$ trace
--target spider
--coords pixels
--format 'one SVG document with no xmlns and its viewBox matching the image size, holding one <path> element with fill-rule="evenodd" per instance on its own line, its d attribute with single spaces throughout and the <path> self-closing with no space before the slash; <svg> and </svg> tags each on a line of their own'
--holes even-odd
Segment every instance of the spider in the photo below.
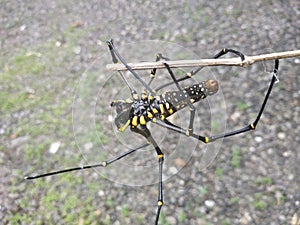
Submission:
<svg viewBox="0 0 300 225">
<path fill-rule="evenodd" d="M 38 175 L 25 177 L 26 180 L 30 180 L 78 170 L 100 167 L 105 167 L 147 146 L 151 145 L 155 150 L 158 160 L 158 191 L 157 210 L 154 225 L 158 224 L 162 207 L 164 203 L 163 198 L 163 181 L 162 177 L 164 161 L 164 153 L 153 137 L 146 124 L 154 123 L 162 127 L 179 133 L 187 137 L 193 138 L 204 143 L 209 143 L 219 139 L 247 132 L 255 129 L 265 108 L 274 84 L 278 81 L 277 77 L 279 65 L 279 60 L 275 60 L 275 63 L 271 80 L 262 104 L 254 122 L 242 128 L 225 133 L 212 136 L 203 136 L 194 132 L 195 104 L 209 96 L 214 95 L 218 90 L 219 86 L 217 81 L 210 79 L 185 87 L 181 87 L 181 82 L 191 78 L 200 71 L 204 67 L 200 67 L 184 74 L 182 78 L 177 78 L 168 64 L 168 59 L 161 54 L 156 55 L 156 61 L 164 60 L 163 63 L 172 81 L 159 86 L 155 89 L 151 88 L 151 82 L 155 79 L 156 69 L 152 69 L 150 73 L 150 80 L 146 82 L 130 67 L 116 49 L 112 40 L 108 40 L 107 43 L 112 59 L 113 63 L 122 63 L 136 80 L 141 83 L 144 89 L 143 94 L 138 94 L 126 77 L 122 71 L 118 71 L 131 93 L 131 98 L 124 100 L 113 100 L 110 105 L 115 108 L 117 115 L 114 121 L 116 126 L 121 133 L 126 129 L 130 129 L 132 132 L 142 136 L 146 139 L 145 143 L 135 148 L 130 149 L 108 160 L 95 164 L 55 171 Z M 184 128 L 175 124 L 169 120 L 169 117 L 184 108 L 188 108 L 190 112 L 188 128 Z M 224 48 L 213 57 L 216 59 L 228 53 L 236 54 L 243 62 L 245 58 L 244 54 L 233 49 Z M 171 91 L 167 91 L 159 95 L 155 94 L 160 90 L 171 85 L 175 85 L 177 90 Z"/>
</svg>

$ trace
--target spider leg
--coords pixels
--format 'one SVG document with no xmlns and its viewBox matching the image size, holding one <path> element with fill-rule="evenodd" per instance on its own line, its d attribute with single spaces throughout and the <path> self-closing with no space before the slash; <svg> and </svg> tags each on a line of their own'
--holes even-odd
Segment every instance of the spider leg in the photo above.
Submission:
<svg viewBox="0 0 300 225">
<path fill-rule="evenodd" d="M 172 123 L 166 119 L 163 120 L 157 119 L 154 120 L 152 120 L 154 123 L 165 128 L 169 129 L 184 135 L 192 137 L 205 143 L 208 143 L 209 137 L 207 137 L 195 134 L 192 132 L 188 132 L 190 131 L 183 128 Z"/>
<path fill-rule="evenodd" d="M 126 67 L 128 71 L 130 71 L 133 76 L 142 84 L 147 91 L 153 95 L 155 94 L 155 91 L 151 89 L 147 83 L 143 80 L 141 78 L 127 63 L 125 60 L 119 53 L 115 47 L 112 40 L 110 40 L 106 41 L 107 44 L 111 53 L 113 62 L 116 63 L 120 60 L 121 63 Z M 136 93 L 132 87 L 130 86 L 123 73 L 119 71 L 119 72 L 125 81 L 127 86 L 128 86 L 132 93 L 132 95 L 136 94 Z"/>
<path fill-rule="evenodd" d="M 153 68 L 150 73 L 150 80 L 149 80 L 147 85 L 150 87 L 152 82 L 154 79 L 156 74 L 157 68 Z M 169 59 L 165 57 L 160 53 L 159 52 L 156 56 L 156 60 L 155 61 L 157 62 L 163 59 L 164 60 L 169 60 Z M 143 95 L 146 98 L 147 95 L 146 90 L 144 90 Z"/>
<path fill-rule="evenodd" d="M 190 136 L 199 140 L 205 143 L 207 143 L 212 142 L 221 138 L 224 138 L 232 136 L 250 131 L 255 129 L 259 121 L 264 110 L 274 85 L 278 80 L 277 74 L 278 72 L 279 64 L 279 60 L 275 60 L 275 64 L 271 81 L 269 85 L 268 89 L 262 104 L 256 118 L 253 123 L 250 124 L 240 129 L 235 130 L 222 134 L 207 137 L 195 134 L 194 133 L 184 129 L 172 123 L 165 119 L 164 121 L 157 119 L 158 120 L 153 120 L 153 122 L 161 126 L 166 128 L 188 136 Z"/>
<path fill-rule="evenodd" d="M 141 125 L 141 128 L 135 127 L 131 127 L 131 130 L 134 132 L 139 134 L 143 136 L 147 139 L 148 143 L 149 141 L 155 149 L 157 154 L 158 160 L 159 177 L 158 189 L 158 193 L 157 210 L 155 224 L 156 225 L 158 224 L 160 214 L 162 206 L 163 206 L 163 191 L 162 172 L 164 159 L 164 155 L 160 148 L 156 142 L 153 138 L 149 130 L 146 126 L 147 125 Z"/>
<path fill-rule="evenodd" d="M 111 39 L 109 43 L 109 41 L 107 41 L 108 48 L 109 46 L 110 54 L 111 54 L 113 63 L 117 64 L 118 62 L 119 64 L 119 61 L 117 57 L 113 48 L 113 42 Z M 134 98 L 134 96 L 138 93 L 135 90 L 130 84 L 126 78 L 123 72 L 122 71 L 118 71 L 118 73 L 119 73 L 126 84 L 126 85 L 129 89 L 133 98 Z"/>
<path fill-rule="evenodd" d="M 271 92 L 275 83 L 278 81 L 278 77 L 277 77 L 279 65 L 279 60 L 277 59 L 276 58 L 274 68 L 270 84 L 269 85 L 268 89 L 262 104 L 254 122 L 240 129 L 234 130 L 230 132 L 228 132 L 224 134 L 213 136 L 209 138 L 209 141 L 213 141 L 218 139 L 236 135 L 238 134 L 247 132 L 255 129 L 260 119 L 262 114 L 264 111 Z"/>
<path fill-rule="evenodd" d="M 157 69 L 155 68 L 153 68 L 150 73 L 150 79 L 148 83 L 148 86 L 150 86 L 155 77 Z M 167 60 L 165 61 L 169 60 L 169 59 L 165 57 L 160 53 L 159 52 L 156 56 L 156 60 L 155 61 L 157 62 L 163 59 L 163 60 Z"/>
<path fill-rule="evenodd" d="M 132 153 L 149 145 L 149 143 L 145 143 L 135 148 L 129 150 L 125 152 L 120 154 L 109 160 L 96 164 L 90 165 L 86 165 L 79 167 L 75 167 L 62 170 L 55 171 L 43 174 L 32 176 L 27 176 L 23 178 L 26 180 L 30 180 L 48 176 L 50 176 L 58 174 L 65 173 L 73 171 L 87 169 L 99 167 L 105 167 L 123 158 L 128 155 L 132 154 Z"/>
<path fill-rule="evenodd" d="M 244 54 L 236 50 L 227 48 L 225 48 L 223 49 L 215 55 L 214 54 L 213 58 L 216 59 L 224 55 L 225 55 L 230 52 L 240 57 L 243 62 L 245 59 L 245 58 Z M 177 79 L 177 81 L 178 83 L 185 80 L 189 79 L 203 69 L 206 66 L 201 66 L 203 67 L 198 67 L 198 68 L 187 73 L 186 73 L 184 77 Z M 157 91 L 168 86 L 169 86 L 173 84 L 173 82 L 169 82 L 169 83 L 164 84 L 155 89 L 155 91 Z"/>
</svg>

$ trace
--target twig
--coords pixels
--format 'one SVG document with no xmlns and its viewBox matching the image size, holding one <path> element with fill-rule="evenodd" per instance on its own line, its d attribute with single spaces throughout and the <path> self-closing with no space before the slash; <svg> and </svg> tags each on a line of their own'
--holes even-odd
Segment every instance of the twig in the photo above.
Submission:
<svg viewBox="0 0 300 225">
<path fill-rule="evenodd" d="M 151 69 L 155 68 L 160 69 L 165 68 L 163 62 L 167 62 L 170 67 L 173 68 L 194 67 L 207 66 L 235 66 L 246 67 L 254 63 L 264 61 L 277 59 L 297 57 L 300 57 L 300 50 L 295 50 L 293 51 L 289 51 L 273 53 L 254 56 L 245 56 L 245 59 L 242 63 L 240 58 L 234 58 L 212 59 L 188 60 L 165 61 L 151 62 L 127 63 L 134 70 L 140 70 Z M 106 66 L 108 70 L 119 71 L 124 71 L 128 69 L 122 64 L 109 64 Z"/>
</svg>

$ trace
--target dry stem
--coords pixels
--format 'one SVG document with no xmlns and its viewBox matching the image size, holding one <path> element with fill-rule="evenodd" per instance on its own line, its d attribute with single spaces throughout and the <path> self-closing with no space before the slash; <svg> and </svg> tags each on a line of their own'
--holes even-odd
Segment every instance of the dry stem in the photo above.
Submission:
<svg viewBox="0 0 300 225">
<path fill-rule="evenodd" d="M 172 68 L 194 67 L 207 66 L 237 66 L 246 67 L 254 63 L 264 61 L 278 59 L 286 58 L 299 57 L 300 55 L 300 50 L 296 50 L 292 51 L 289 51 L 273 53 L 254 56 L 245 56 L 245 59 L 242 63 L 240 58 L 231 58 L 211 59 L 189 60 L 166 61 L 151 62 L 127 63 L 134 70 L 140 70 L 151 69 L 155 68 L 160 69 L 165 68 L 164 63 L 165 62 Z M 128 69 L 122 64 L 109 64 L 106 66 L 108 70 L 119 71 L 124 71 Z"/>
</svg>

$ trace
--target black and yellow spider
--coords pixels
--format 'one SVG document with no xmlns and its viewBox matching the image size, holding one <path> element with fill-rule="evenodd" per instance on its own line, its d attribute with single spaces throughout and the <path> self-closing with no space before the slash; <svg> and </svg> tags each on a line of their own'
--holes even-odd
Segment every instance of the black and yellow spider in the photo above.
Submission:
<svg viewBox="0 0 300 225">
<path fill-rule="evenodd" d="M 164 159 L 164 154 L 160 147 L 154 139 L 150 131 L 146 125 L 151 122 L 165 128 L 179 133 L 188 137 L 196 139 L 205 143 L 209 143 L 221 138 L 225 138 L 231 136 L 249 131 L 255 129 L 260 119 L 265 107 L 274 84 L 277 80 L 277 76 L 279 65 L 279 60 L 275 60 L 273 75 L 263 102 L 254 122 L 240 129 L 235 130 L 222 134 L 211 136 L 202 136 L 194 132 L 194 127 L 195 109 L 194 104 L 207 97 L 216 93 L 219 87 L 217 81 L 211 79 L 185 87 L 180 86 L 182 81 L 189 79 L 203 68 L 200 67 L 187 73 L 182 77 L 177 79 L 166 61 L 169 60 L 160 54 L 157 54 L 156 61 L 164 60 L 164 64 L 173 82 L 164 84 L 154 89 L 150 87 L 152 82 L 155 79 L 156 69 L 152 69 L 150 75 L 150 80 L 146 82 L 130 67 L 119 53 L 114 46 L 113 41 L 109 40 L 107 43 L 114 63 L 122 63 L 136 80 L 141 83 L 145 91 L 139 95 L 128 81 L 123 72 L 119 71 L 120 75 L 125 82 L 131 93 L 131 98 L 124 100 L 113 100 L 110 106 L 115 107 L 117 115 L 114 122 L 120 132 L 128 128 L 133 132 L 139 134 L 145 138 L 147 142 L 137 147 L 120 154 L 109 160 L 96 164 L 65 169 L 39 175 L 25 177 L 26 180 L 30 180 L 67 172 L 97 167 L 105 167 L 149 145 L 155 149 L 158 159 L 158 193 L 157 210 L 155 224 L 158 224 L 161 210 L 163 203 L 163 183 L 162 178 Z M 190 112 L 189 124 L 187 128 L 181 127 L 172 123 L 168 118 L 183 108 L 188 108 Z M 246 57 L 241 53 L 232 49 L 224 49 L 213 57 L 218 58 L 230 52 L 240 57 L 243 62 Z M 175 83 L 177 90 L 173 91 L 167 91 L 161 94 L 155 94 L 160 90 Z"/>
</svg>

